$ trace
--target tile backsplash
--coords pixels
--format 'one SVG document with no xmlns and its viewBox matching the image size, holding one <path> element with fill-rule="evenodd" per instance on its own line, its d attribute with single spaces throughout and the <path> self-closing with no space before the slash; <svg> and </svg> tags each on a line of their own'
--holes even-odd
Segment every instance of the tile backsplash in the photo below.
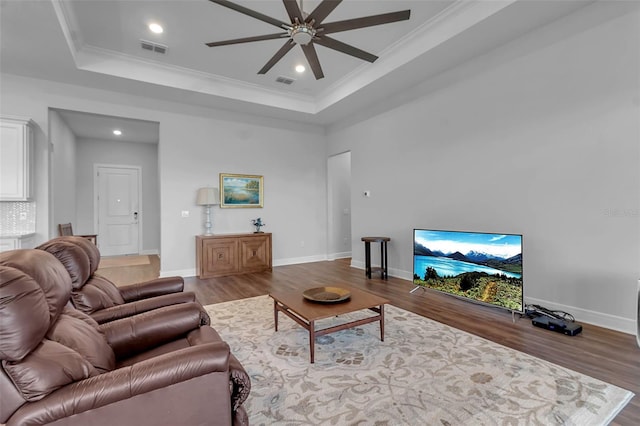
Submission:
<svg viewBox="0 0 640 426">
<path fill-rule="evenodd" d="M 0 235 L 6 236 L 26 234 L 35 232 L 36 226 L 36 206 L 35 202 L 0 202 Z"/>
</svg>

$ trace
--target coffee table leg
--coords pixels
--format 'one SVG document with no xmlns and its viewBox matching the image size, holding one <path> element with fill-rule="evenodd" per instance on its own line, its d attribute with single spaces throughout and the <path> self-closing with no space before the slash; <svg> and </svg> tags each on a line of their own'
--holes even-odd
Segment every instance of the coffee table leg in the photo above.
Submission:
<svg viewBox="0 0 640 426">
<path fill-rule="evenodd" d="M 314 363 L 315 338 L 315 326 L 314 321 L 310 321 L 309 324 L 309 329 L 310 349 L 310 363 Z"/>
<path fill-rule="evenodd" d="M 278 314 L 277 303 L 274 299 L 274 316 L 275 330 L 277 333 L 278 329 Z"/>
<path fill-rule="evenodd" d="M 380 327 L 381 341 L 384 341 L 384 305 L 380 305 Z"/>
</svg>

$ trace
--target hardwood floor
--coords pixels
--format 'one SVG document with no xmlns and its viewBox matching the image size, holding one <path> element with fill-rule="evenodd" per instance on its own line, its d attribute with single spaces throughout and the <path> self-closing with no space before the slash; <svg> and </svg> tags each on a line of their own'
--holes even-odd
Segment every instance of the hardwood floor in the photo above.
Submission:
<svg viewBox="0 0 640 426">
<path fill-rule="evenodd" d="M 503 310 L 475 304 L 429 290 L 419 290 L 412 294 L 408 293 L 414 287 L 411 282 L 392 277 L 385 281 L 378 278 L 366 279 L 364 271 L 350 267 L 350 258 L 329 262 L 320 262 L 274 267 L 272 273 L 261 273 L 200 280 L 196 277 L 185 277 L 185 291 L 194 291 L 198 299 L 204 305 L 268 294 L 272 290 L 281 289 L 299 290 L 317 286 L 342 284 L 369 291 L 387 298 L 396 306 L 509 347 L 549 361 L 632 391 L 637 394 L 611 424 L 635 426 L 640 424 L 640 352 L 634 336 L 583 323 L 583 333 L 573 337 L 534 327 L 529 319 L 516 317 L 514 322 L 511 314 Z M 154 274 L 153 263 L 145 268 L 152 279 Z"/>
<path fill-rule="evenodd" d="M 150 263 L 146 265 L 140 265 L 124 267 L 120 267 L 98 268 L 97 273 L 107 278 L 113 282 L 118 286 L 122 286 L 135 283 L 153 279 L 159 277 L 160 265 L 160 261 L 158 255 L 148 255 Z"/>
</svg>

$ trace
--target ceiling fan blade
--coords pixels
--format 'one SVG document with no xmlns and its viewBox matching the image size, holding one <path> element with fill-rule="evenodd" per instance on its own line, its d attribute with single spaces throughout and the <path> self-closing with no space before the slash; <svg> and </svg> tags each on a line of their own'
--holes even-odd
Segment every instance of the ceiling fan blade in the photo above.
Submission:
<svg viewBox="0 0 640 426">
<path fill-rule="evenodd" d="M 287 53 L 296 45 L 290 38 L 267 63 L 257 74 L 265 74 Z"/>
<path fill-rule="evenodd" d="M 212 2 L 231 9 L 254 18 L 273 25 L 282 28 L 286 29 L 290 27 L 290 23 L 286 23 L 253 10 L 247 8 L 226 0 L 208 0 Z"/>
<path fill-rule="evenodd" d="M 342 0 L 324 0 L 315 8 L 311 14 L 307 17 L 306 22 L 311 22 L 311 20 L 315 20 L 316 24 L 320 23 L 340 4 Z"/>
<path fill-rule="evenodd" d="M 352 46 L 331 38 L 324 36 L 319 37 L 317 35 L 313 40 L 313 42 L 320 45 L 364 60 L 372 63 L 376 61 L 378 57 L 372 54 Z"/>
<path fill-rule="evenodd" d="M 244 43 L 258 41 L 276 39 L 288 37 L 288 33 L 284 32 L 286 33 L 281 33 L 250 37 L 214 42 L 205 43 L 208 47 L 212 47 L 228 45 Z"/>
<path fill-rule="evenodd" d="M 317 80 L 324 78 L 324 75 L 315 49 L 311 43 L 305 45 L 301 45 L 302 49 L 309 64 L 313 72 L 316 79 Z"/>
<path fill-rule="evenodd" d="M 324 24 L 319 26 L 318 30 L 325 34 L 333 33 L 367 27 L 395 22 L 409 19 L 410 15 L 410 10 L 403 10 L 405 11 L 394 12 L 383 14 L 351 19 L 342 21 L 338 21 Z"/>
<path fill-rule="evenodd" d="M 283 0 L 284 5 L 292 24 L 295 22 L 296 17 L 300 23 L 304 22 L 303 14 L 296 0 Z"/>
</svg>

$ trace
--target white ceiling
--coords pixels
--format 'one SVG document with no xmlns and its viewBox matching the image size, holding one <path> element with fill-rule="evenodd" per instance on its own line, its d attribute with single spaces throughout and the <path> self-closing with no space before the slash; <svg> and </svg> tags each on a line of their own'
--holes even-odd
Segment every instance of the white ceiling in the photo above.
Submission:
<svg viewBox="0 0 640 426">
<path fill-rule="evenodd" d="M 106 140 L 120 142 L 147 143 L 157 144 L 159 141 L 159 123 L 155 122 L 119 117 L 101 115 L 84 112 L 56 109 L 61 118 L 69 127 L 75 136 L 80 139 L 87 139 Z M 120 130 L 121 135 L 114 135 L 113 130 Z"/>
<path fill-rule="evenodd" d="M 264 76 L 256 73 L 284 43 L 281 39 L 209 48 L 203 43 L 279 32 L 278 28 L 206 0 L 0 0 L 0 32 L 1 54 L 0 71 L 8 73 L 205 106 L 323 125 L 338 121 L 351 114 L 356 114 L 447 70 L 586 5 L 594 0 L 412 0 L 344 0 L 323 22 L 329 22 L 409 9 L 410 20 L 333 34 L 334 38 L 380 56 L 373 64 L 315 45 L 326 78 L 317 81 L 310 72 L 298 76 L 292 68 L 299 63 L 307 64 L 298 45 Z M 282 0 L 234 0 L 239 4 L 285 22 L 288 18 Z M 168 49 L 166 56 L 146 51 L 139 46 L 142 39 L 166 45 Z M 152 34 L 146 27 L 154 20 L 166 29 L 162 35 Z M 287 86 L 274 82 L 279 75 L 295 78 L 294 84 Z M 321 0 L 303 0 L 304 11 L 311 12 Z"/>
</svg>

